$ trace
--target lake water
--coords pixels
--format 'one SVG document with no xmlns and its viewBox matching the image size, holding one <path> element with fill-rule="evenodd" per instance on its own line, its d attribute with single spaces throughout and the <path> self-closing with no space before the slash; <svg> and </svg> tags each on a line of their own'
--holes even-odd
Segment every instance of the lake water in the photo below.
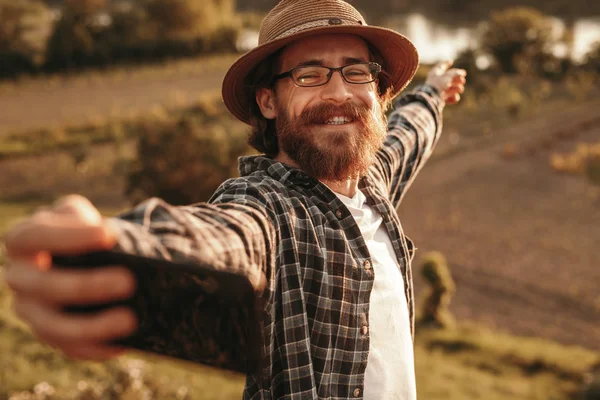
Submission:
<svg viewBox="0 0 600 400">
<path fill-rule="evenodd" d="M 455 58 L 463 49 L 477 47 L 483 24 L 475 24 L 469 27 L 459 26 L 441 25 L 430 20 L 422 14 L 412 14 L 402 17 L 392 17 L 384 24 L 407 36 L 418 49 L 422 63 L 431 63 L 450 58 Z M 574 40 L 572 52 L 572 58 L 576 61 L 582 61 L 595 42 L 600 42 L 600 18 L 579 19 L 574 26 Z M 258 32 L 248 31 L 240 38 L 239 47 L 242 50 L 250 49 L 258 44 Z M 560 19 L 554 19 L 554 29 L 556 34 L 560 34 L 566 27 Z M 563 47 L 556 47 L 555 53 L 563 56 L 567 54 L 567 49 Z M 487 60 L 481 59 L 477 64 L 484 68 Z"/>
<path fill-rule="evenodd" d="M 484 27 L 483 23 L 468 27 L 444 26 L 433 22 L 420 14 L 412 14 L 402 18 L 391 18 L 386 24 L 409 38 L 415 45 L 419 51 L 422 62 L 429 63 L 454 57 L 464 49 L 478 47 L 479 38 Z M 600 42 L 600 17 L 578 20 L 574 25 L 574 37 L 572 57 L 575 61 L 582 61 L 595 42 Z M 565 23 L 558 19 L 553 19 L 554 34 L 559 35 L 565 30 Z M 567 56 L 567 48 L 558 47 L 554 50 L 557 55 Z"/>
</svg>

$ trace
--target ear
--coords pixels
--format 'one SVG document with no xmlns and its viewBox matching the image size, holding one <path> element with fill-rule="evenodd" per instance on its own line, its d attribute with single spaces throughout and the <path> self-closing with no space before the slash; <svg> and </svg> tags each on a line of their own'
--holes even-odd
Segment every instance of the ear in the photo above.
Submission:
<svg viewBox="0 0 600 400">
<path fill-rule="evenodd" d="M 276 105 L 275 98 L 275 93 L 272 89 L 266 88 L 259 88 L 256 93 L 256 101 L 260 109 L 263 116 L 267 119 L 275 119 L 277 115 Z"/>
</svg>

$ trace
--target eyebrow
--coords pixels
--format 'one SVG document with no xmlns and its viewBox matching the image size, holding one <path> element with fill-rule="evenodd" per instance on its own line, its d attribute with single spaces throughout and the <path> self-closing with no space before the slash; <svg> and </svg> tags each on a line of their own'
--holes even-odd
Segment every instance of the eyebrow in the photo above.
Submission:
<svg viewBox="0 0 600 400">
<path fill-rule="evenodd" d="M 302 62 L 296 65 L 296 67 L 305 66 L 324 66 L 325 64 L 323 60 L 321 59 L 311 59 Z M 342 60 L 344 65 L 355 63 L 367 62 L 367 60 L 363 58 L 351 57 L 346 57 Z"/>
</svg>

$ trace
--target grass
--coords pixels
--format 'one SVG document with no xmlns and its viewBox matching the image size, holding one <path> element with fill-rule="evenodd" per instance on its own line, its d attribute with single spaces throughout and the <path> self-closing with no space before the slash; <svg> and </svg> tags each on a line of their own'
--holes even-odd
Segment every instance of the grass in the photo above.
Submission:
<svg viewBox="0 0 600 400">
<path fill-rule="evenodd" d="M 0 352 L 3 356 L 0 362 L 0 399 L 31 399 L 31 394 L 38 393 L 37 399 L 129 399 L 153 398 L 164 399 L 186 399 L 201 398 L 206 399 L 239 398 L 242 388 L 243 377 L 238 374 L 215 370 L 192 364 L 159 360 L 154 357 L 141 354 L 132 354 L 107 362 L 87 362 L 70 360 L 35 339 L 32 334 L 7 311 L 6 306 L 8 296 L 4 296 L 4 304 L 0 312 L 0 325 L 2 329 L 0 336 Z"/>
<path fill-rule="evenodd" d="M 52 393 L 42 399 L 140 399 L 147 398 L 170 399 L 238 399 L 243 387 L 244 376 L 221 370 L 135 353 L 102 363 L 70 360 L 35 339 L 25 326 L 15 318 L 9 310 L 10 296 L 0 287 L 0 352 L 3 356 L 0 363 L 0 397 L 15 400 L 31 399 L 29 393 Z M 522 338 L 495 333 L 473 326 L 463 326 L 453 331 L 423 331 L 418 334 L 415 349 L 419 399 L 437 400 L 480 399 L 490 400 L 511 399 L 533 400 L 570 399 L 580 387 L 586 370 L 600 359 L 599 354 L 580 348 L 562 346 L 545 340 Z"/>
<path fill-rule="evenodd" d="M 561 346 L 553 342 L 535 338 L 522 338 L 490 331 L 473 325 L 464 325 L 453 331 L 431 331 L 418 334 L 415 352 L 419 399 L 484 399 L 488 400 L 513 399 L 531 400 L 536 399 L 567 399 L 579 390 L 585 373 L 598 359 L 598 354 L 581 348 Z"/>
</svg>

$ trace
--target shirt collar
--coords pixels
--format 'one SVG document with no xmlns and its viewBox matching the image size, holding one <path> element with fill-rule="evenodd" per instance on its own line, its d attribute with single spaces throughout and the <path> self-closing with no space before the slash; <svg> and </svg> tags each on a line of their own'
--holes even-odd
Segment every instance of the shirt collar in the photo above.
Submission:
<svg viewBox="0 0 600 400">
<path fill-rule="evenodd" d="M 301 170 L 278 161 L 264 155 L 254 155 L 250 156 L 244 156 L 239 158 L 238 170 L 241 176 L 248 176 L 257 172 L 262 171 L 274 179 L 286 185 L 292 184 L 307 187 L 312 187 L 317 186 L 320 182 L 316 179 L 310 176 Z M 359 190 L 365 189 L 372 185 L 368 176 L 361 179 L 359 183 Z"/>
</svg>

